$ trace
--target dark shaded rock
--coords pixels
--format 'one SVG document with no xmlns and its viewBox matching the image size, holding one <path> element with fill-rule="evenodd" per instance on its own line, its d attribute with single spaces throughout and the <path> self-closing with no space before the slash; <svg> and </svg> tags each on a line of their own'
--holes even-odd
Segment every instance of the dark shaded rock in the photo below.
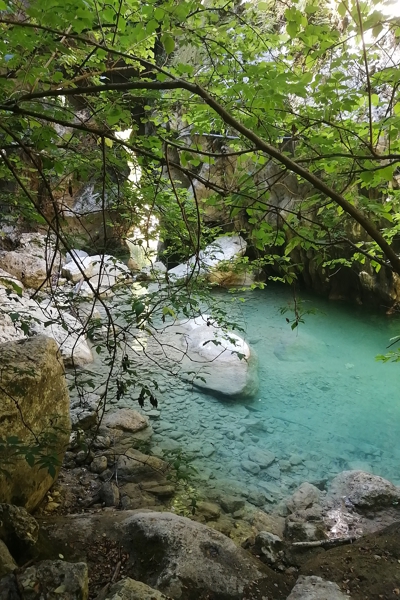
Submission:
<svg viewBox="0 0 400 600">
<path fill-rule="evenodd" d="M 255 583 L 259 586 L 269 587 L 270 593 L 274 590 L 275 598 L 284 598 L 279 588 L 282 581 L 278 575 L 237 546 L 229 538 L 206 526 L 169 513 L 139 512 L 125 520 L 120 526 L 124 546 L 128 549 L 131 563 L 130 568 L 135 578 L 139 579 L 173 597 L 182 600 L 204 600 L 211 597 L 215 600 L 238 600 L 246 597 L 244 591 L 246 587 Z M 262 595 L 252 596 L 261 599 Z"/>
<path fill-rule="evenodd" d="M 20 550 L 34 545 L 38 538 L 39 525 L 35 518 L 30 515 L 24 508 L 8 504 L 0 504 L 0 537 L 12 551 L 15 549 Z"/>
<path fill-rule="evenodd" d="M 100 500 L 108 507 L 118 506 L 120 502 L 120 492 L 118 486 L 113 482 L 104 482 L 101 486 L 99 492 Z"/>
<path fill-rule="evenodd" d="M 284 552 L 284 546 L 280 537 L 265 531 L 258 533 L 255 540 L 255 548 L 258 554 L 260 554 L 264 562 L 272 566 L 282 561 Z"/>
<path fill-rule="evenodd" d="M 364 536 L 352 544 L 340 546 L 317 554 L 308 560 L 300 569 L 300 573 L 304 575 L 315 575 L 336 583 L 355 600 L 391 600 L 399 597 L 400 583 L 400 570 L 399 566 L 400 554 L 400 523 L 396 523 L 377 533 Z"/>
<path fill-rule="evenodd" d="M 15 570 L 17 566 L 7 547 L 4 542 L 0 540 L 0 578 Z"/>
</svg>

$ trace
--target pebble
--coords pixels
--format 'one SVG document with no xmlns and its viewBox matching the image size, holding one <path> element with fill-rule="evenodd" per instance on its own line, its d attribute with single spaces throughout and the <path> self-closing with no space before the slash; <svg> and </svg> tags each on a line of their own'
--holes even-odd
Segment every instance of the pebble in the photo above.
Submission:
<svg viewBox="0 0 400 600">
<path fill-rule="evenodd" d="M 249 460 L 245 460 L 241 462 L 241 465 L 242 469 L 254 475 L 258 475 L 260 471 L 260 467 L 255 463 Z"/>
</svg>

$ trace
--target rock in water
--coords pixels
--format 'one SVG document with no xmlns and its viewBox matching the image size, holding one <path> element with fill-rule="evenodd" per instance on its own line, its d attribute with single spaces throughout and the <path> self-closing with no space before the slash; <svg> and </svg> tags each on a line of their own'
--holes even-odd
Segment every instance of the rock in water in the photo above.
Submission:
<svg viewBox="0 0 400 600">
<path fill-rule="evenodd" d="M 103 423 L 106 427 L 134 433 L 148 427 L 149 423 L 148 418 L 137 411 L 127 408 L 123 408 L 113 412 L 107 413 L 103 419 Z"/>
<path fill-rule="evenodd" d="M 134 577 L 143 581 L 170 596 L 184 600 L 211 598 L 215 600 L 234 600 L 245 597 L 244 590 L 250 584 L 273 585 L 280 580 L 279 576 L 236 545 L 233 541 L 222 534 L 204 525 L 170 513 L 138 512 L 121 523 L 122 543 L 129 553 L 131 564 L 126 569 L 134 571 Z"/>
<path fill-rule="evenodd" d="M 303 510 L 307 509 L 320 502 L 321 494 L 320 490 L 313 485 L 307 482 L 303 482 L 286 502 L 288 510 L 293 513 L 299 510 Z"/>
<path fill-rule="evenodd" d="M 207 314 L 199 317 L 182 321 L 177 325 L 169 327 L 158 339 L 163 344 L 168 344 L 168 357 L 181 366 L 180 376 L 199 387 L 227 396 L 237 396 L 250 397 L 254 395 L 258 388 L 258 377 L 257 370 L 258 362 L 256 354 L 242 338 L 231 332 L 226 332 L 220 327 Z"/>
<path fill-rule="evenodd" d="M 12 342 L 0 345 L 0 439 L 11 438 L 11 444 L 16 451 L 19 444 L 33 447 L 42 444 L 44 457 L 51 451 L 61 464 L 68 443 L 71 428 L 69 412 L 69 396 L 64 374 L 63 364 L 55 341 L 44 336 L 36 336 L 19 342 Z M 20 505 L 31 511 L 38 505 L 52 484 L 60 468 L 53 464 L 54 470 L 30 465 L 25 458 L 26 451 L 7 462 L 1 457 L 1 468 L 9 474 L 0 473 L 0 502 Z M 28 458 L 31 464 L 39 459 L 39 454 L 33 454 Z"/>
</svg>

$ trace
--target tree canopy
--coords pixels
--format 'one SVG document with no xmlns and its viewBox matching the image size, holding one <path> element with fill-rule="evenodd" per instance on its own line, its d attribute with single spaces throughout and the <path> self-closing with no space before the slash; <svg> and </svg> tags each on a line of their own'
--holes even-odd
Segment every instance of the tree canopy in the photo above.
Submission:
<svg viewBox="0 0 400 600">
<path fill-rule="evenodd" d="M 48 225 L 66 248 L 72 243 L 63 227 L 62 197 L 80 182 L 96 179 L 102 206 L 115 209 L 134 226 L 143 227 L 150 211 L 158 218 L 163 237 L 179 241 L 187 256 L 203 245 L 200 202 L 175 183 L 177 171 L 186 179 L 188 189 L 199 181 L 212 191 L 206 202 L 223 203 L 232 217 L 242 212 L 251 224 L 251 238 L 255 248 L 283 264 L 297 245 L 314 251 L 329 263 L 331 246 L 349 250 L 336 260 L 349 261 L 371 259 L 375 269 L 385 265 L 400 274 L 400 263 L 395 246 L 399 224 L 397 165 L 400 159 L 399 18 L 388 17 L 376 3 L 357 1 L 329 6 L 310 0 L 289 3 L 255 2 L 146 1 L 40 0 L 31 3 L 0 1 L 0 109 L 1 179 L 16 182 L 15 194 L 2 192 L 2 206 L 15 207 L 27 218 Z M 271 185 L 289 171 L 309 185 L 302 201 L 293 208 L 282 212 L 269 202 Z M 234 157 L 237 176 L 228 186 L 204 177 L 200 166 L 228 156 Z M 201 146 L 195 136 L 219 135 L 228 141 L 225 147 L 214 152 Z M 134 184 L 122 175 L 133 154 L 141 170 L 140 181 Z M 272 182 L 255 177 L 272 161 L 279 169 Z M 356 240 L 348 233 L 354 220 L 364 231 Z M 129 138 L 122 141 L 117 132 L 129 130 Z M 273 211 L 279 218 L 272 221 L 265 216 Z M 17 213 L 9 209 L 10 220 Z"/>
</svg>

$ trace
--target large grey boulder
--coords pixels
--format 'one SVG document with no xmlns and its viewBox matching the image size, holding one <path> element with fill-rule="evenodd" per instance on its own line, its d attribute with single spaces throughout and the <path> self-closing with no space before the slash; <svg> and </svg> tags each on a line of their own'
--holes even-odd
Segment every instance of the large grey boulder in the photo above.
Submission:
<svg viewBox="0 0 400 600">
<path fill-rule="evenodd" d="M 342 593 L 338 585 L 332 582 L 323 580 L 322 578 L 315 576 L 300 576 L 297 581 L 295 586 L 286 600 L 352 600 L 349 595 Z"/>
<path fill-rule="evenodd" d="M 134 580 L 130 578 L 126 578 L 115 584 L 110 587 L 105 597 L 102 596 L 101 600 L 168 600 L 167 596 L 139 581 Z"/>
<path fill-rule="evenodd" d="M 240 236 L 221 236 L 200 252 L 198 258 L 193 256 L 188 261 L 173 268 L 168 271 L 168 276 L 174 279 L 183 279 L 189 277 L 193 273 L 196 275 L 207 276 L 214 282 L 219 283 L 219 278 L 223 281 L 226 277 L 228 270 L 226 265 L 227 261 L 232 261 L 236 258 L 245 254 L 247 245 L 246 241 Z"/>
<path fill-rule="evenodd" d="M 346 502 L 360 509 L 378 509 L 386 507 L 397 506 L 400 501 L 400 489 L 390 482 L 379 476 L 373 475 L 367 472 L 354 470 L 355 471 L 345 471 L 336 476 L 331 483 L 328 493 L 328 499 L 332 500 L 337 503 Z"/>
<path fill-rule="evenodd" d="M 186 320 L 168 328 L 159 338 L 160 343 L 168 346 L 168 355 L 170 359 L 175 359 L 175 364 L 180 365 L 180 376 L 199 387 L 227 396 L 253 396 L 258 389 L 257 356 L 247 343 L 239 336 L 232 332 L 226 332 L 214 322 L 210 316 L 203 315 L 196 318 Z"/>
<path fill-rule="evenodd" d="M 247 586 L 269 583 L 273 584 L 280 579 L 276 574 L 243 550 L 235 545 L 233 541 L 222 534 L 204 525 L 170 513 L 138 512 L 128 518 L 120 524 L 122 543 L 128 550 L 131 564 L 128 568 L 133 570 L 134 576 L 175 599 L 186 600 L 203 599 L 211 597 L 215 600 L 237 600 L 246 596 L 245 591 Z"/>
<path fill-rule="evenodd" d="M 70 436 L 69 396 L 62 361 L 55 341 L 45 336 L 36 336 L 25 340 L 0 345 L 0 439 L 11 438 L 9 454 L 1 458 L 0 487 L 0 502 L 22 505 L 30 512 L 38 505 L 52 484 L 59 468 L 56 464 L 52 474 L 45 468 L 41 468 L 37 461 L 41 457 L 38 453 L 28 460 L 36 464 L 31 467 L 25 458 L 27 451 L 17 452 L 20 446 L 42 447 L 43 458 L 51 451 L 61 464 Z"/>
<path fill-rule="evenodd" d="M 66 312 L 60 311 L 50 305 L 40 305 L 29 297 L 7 293 L 6 288 L 0 285 L 0 343 L 16 340 L 26 339 L 28 335 L 44 335 L 53 339 L 57 342 L 62 356 L 66 365 L 83 366 L 93 362 L 93 354 L 86 340 L 82 324 L 74 317 Z"/>
<path fill-rule="evenodd" d="M 74 255 L 69 262 L 64 265 L 62 269 L 62 276 L 75 283 L 81 280 L 84 274 L 88 278 L 93 275 L 93 262 L 91 257 L 87 256 L 81 257 L 77 255 Z"/>
</svg>

